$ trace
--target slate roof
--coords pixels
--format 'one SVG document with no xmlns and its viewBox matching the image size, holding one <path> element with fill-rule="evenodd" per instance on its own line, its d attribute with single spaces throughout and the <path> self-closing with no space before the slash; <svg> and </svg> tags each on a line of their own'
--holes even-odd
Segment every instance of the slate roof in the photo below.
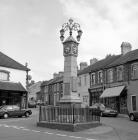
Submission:
<svg viewBox="0 0 138 140">
<path fill-rule="evenodd" d="M 131 51 L 123 55 L 121 55 L 121 57 L 116 60 L 112 63 L 107 66 L 106 68 L 107 68 L 119 65 L 124 64 L 128 62 L 135 61 L 133 60 L 138 60 L 138 49 Z"/>
<path fill-rule="evenodd" d="M 26 90 L 21 83 L 17 83 L 5 81 L 0 81 L 0 90 L 11 91 L 15 91 L 20 92 L 18 91 L 23 92 L 28 92 Z"/>
<path fill-rule="evenodd" d="M 1 52 L 0 53 L 0 66 L 10 68 L 21 70 L 26 71 L 31 69 L 25 68 L 27 67 L 23 65 L 9 57 Z"/>
<path fill-rule="evenodd" d="M 94 72 L 96 71 L 104 68 L 109 64 L 113 62 L 119 58 L 120 58 L 121 55 L 112 55 L 114 56 L 109 56 L 104 59 L 98 61 L 92 65 L 91 65 L 84 69 L 80 71 L 78 71 L 78 75 L 87 74 L 85 73 Z"/>
</svg>

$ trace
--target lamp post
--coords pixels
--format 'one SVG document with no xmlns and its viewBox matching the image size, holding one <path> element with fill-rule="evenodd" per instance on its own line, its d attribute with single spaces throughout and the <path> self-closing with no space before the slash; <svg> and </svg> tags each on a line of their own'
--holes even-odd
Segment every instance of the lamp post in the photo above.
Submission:
<svg viewBox="0 0 138 140">
<path fill-rule="evenodd" d="M 80 104 L 81 102 L 79 95 L 78 97 L 77 88 L 77 64 L 78 48 L 79 42 L 82 35 L 82 30 L 80 29 L 80 25 L 77 23 L 73 23 L 75 22 L 71 19 L 70 18 L 68 22 L 63 24 L 62 27 L 62 29 L 60 31 L 60 39 L 63 45 L 63 49 L 64 63 L 64 69 L 63 86 L 63 96 L 60 101 L 61 105 L 64 104 L 64 106 L 67 105 L 74 106 L 74 104 Z M 73 38 L 72 33 L 73 35 L 73 31 L 75 31 L 77 32 L 77 36 L 76 37 L 77 41 Z M 64 35 L 66 31 L 69 31 L 69 36 L 64 40 Z"/>
<path fill-rule="evenodd" d="M 82 31 L 80 28 L 80 25 L 78 23 L 74 23 L 73 20 L 74 19 L 69 19 L 69 22 L 68 23 L 64 23 L 62 26 L 62 29 L 60 31 L 60 39 L 63 43 L 64 39 L 64 35 L 65 31 L 69 30 L 69 35 L 72 36 L 72 32 L 73 30 L 78 32 L 78 33 L 77 37 L 76 35 L 77 41 L 80 41 L 80 39 L 82 35 L 83 32 Z"/>
</svg>

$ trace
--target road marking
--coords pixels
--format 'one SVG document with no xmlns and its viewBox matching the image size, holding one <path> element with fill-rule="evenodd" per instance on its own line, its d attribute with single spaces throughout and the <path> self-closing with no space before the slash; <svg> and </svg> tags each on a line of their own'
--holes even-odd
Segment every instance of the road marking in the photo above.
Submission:
<svg viewBox="0 0 138 140">
<path fill-rule="evenodd" d="M 95 140 L 97 139 L 86 138 L 86 140 Z"/>
<path fill-rule="evenodd" d="M 67 136 L 69 137 L 79 139 L 83 137 L 70 136 Z"/>
<path fill-rule="evenodd" d="M 31 131 L 36 132 L 40 132 L 42 131 L 32 130 Z"/>
<path fill-rule="evenodd" d="M 57 134 L 55 135 L 62 136 L 66 136 L 68 135 L 61 134 Z"/>
<path fill-rule="evenodd" d="M 71 136 L 73 135 L 69 136 L 71 135 L 60 134 L 48 132 L 46 132 L 35 130 L 28 129 L 24 127 L 20 126 L 10 125 L 4 124 L 0 124 L 0 127 L 2 127 L 2 126 L 7 128 L 11 128 L 18 129 L 26 131 L 30 131 L 38 133 L 43 133 L 51 135 L 63 136 L 61 137 L 65 136 L 63 137 L 68 137 L 76 139 L 80 139 L 91 140 L 97 140 L 95 139 L 87 138 L 83 137 Z"/>
<path fill-rule="evenodd" d="M 53 134 L 55 133 L 45 132 L 44 133 L 52 135 Z"/>
<path fill-rule="evenodd" d="M 23 128 L 23 129 L 20 130 L 30 131 L 32 130 L 28 129 Z"/>
</svg>

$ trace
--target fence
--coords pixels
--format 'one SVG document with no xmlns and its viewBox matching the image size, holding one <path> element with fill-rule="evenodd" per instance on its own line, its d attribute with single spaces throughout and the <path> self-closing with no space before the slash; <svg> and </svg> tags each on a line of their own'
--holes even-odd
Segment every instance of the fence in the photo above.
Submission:
<svg viewBox="0 0 138 140">
<path fill-rule="evenodd" d="M 40 106 L 39 111 L 39 122 L 44 121 L 48 122 L 65 123 L 84 123 L 89 122 L 96 121 L 100 122 L 100 111 L 96 109 L 88 108 L 73 108 L 75 107 L 69 108 L 61 107 L 45 106 Z"/>
</svg>

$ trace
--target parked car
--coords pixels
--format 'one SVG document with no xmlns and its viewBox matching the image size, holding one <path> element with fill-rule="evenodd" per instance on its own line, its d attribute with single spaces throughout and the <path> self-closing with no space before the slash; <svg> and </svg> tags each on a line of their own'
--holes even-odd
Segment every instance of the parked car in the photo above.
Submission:
<svg viewBox="0 0 138 140">
<path fill-rule="evenodd" d="M 36 101 L 29 101 L 28 103 L 28 107 L 31 108 L 36 108 L 37 104 L 36 105 Z"/>
<path fill-rule="evenodd" d="M 135 111 L 128 113 L 130 120 L 133 121 L 138 120 L 138 111 Z"/>
<path fill-rule="evenodd" d="M 15 105 L 3 105 L 5 106 L 1 106 L 0 109 L 0 117 L 2 117 L 6 119 L 6 118 L 15 116 L 22 117 L 22 116 L 29 117 L 32 113 L 32 111 L 27 109 L 21 109 L 19 106 Z"/>
<path fill-rule="evenodd" d="M 118 111 L 114 109 L 107 107 L 103 104 L 101 103 L 95 103 L 95 104 L 91 106 L 91 108 L 95 108 L 100 110 L 100 116 L 110 116 L 117 117 L 118 113 Z"/>
</svg>

